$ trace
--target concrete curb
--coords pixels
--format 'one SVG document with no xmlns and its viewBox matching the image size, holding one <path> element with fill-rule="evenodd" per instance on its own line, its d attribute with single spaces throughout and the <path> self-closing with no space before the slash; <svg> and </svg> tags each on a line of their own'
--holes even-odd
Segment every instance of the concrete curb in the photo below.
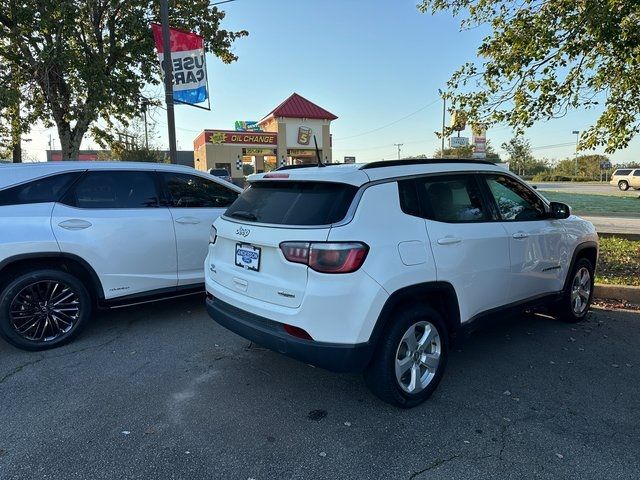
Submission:
<svg viewBox="0 0 640 480">
<path fill-rule="evenodd" d="M 608 299 L 625 300 L 632 303 L 640 304 L 640 287 L 636 286 L 608 285 L 604 284 L 595 284 L 594 297 Z"/>
</svg>

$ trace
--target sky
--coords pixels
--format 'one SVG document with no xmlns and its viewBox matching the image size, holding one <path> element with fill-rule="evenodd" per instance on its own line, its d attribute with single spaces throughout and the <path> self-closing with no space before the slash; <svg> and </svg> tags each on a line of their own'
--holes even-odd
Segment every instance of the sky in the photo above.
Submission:
<svg viewBox="0 0 640 480">
<path fill-rule="evenodd" d="M 186 106 L 175 106 L 178 149 L 193 150 L 193 138 L 204 129 L 233 129 L 235 120 L 259 120 L 291 94 L 296 92 L 338 116 L 332 124 L 334 162 L 346 156 L 355 156 L 358 162 L 397 158 L 397 144 L 402 143 L 401 156 L 425 154 L 431 157 L 441 144 L 434 132 L 439 131 L 442 123 L 442 104 L 438 92 L 457 68 L 465 62 L 477 60 L 476 50 L 487 30 L 460 31 L 459 21 L 446 12 L 435 15 L 420 13 L 416 7 L 417 0 L 236 0 L 221 6 L 228 14 L 221 26 L 228 30 L 248 29 L 250 35 L 235 42 L 233 49 L 239 61 L 226 65 L 209 53 L 207 60 L 212 110 L 205 111 Z M 537 158 L 561 159 L 574 155 L 575 130 L 583 131 L 596 120 L 599 111 L 573 111 L 563 118 L 538 124 L 526 132 Z M 32 157 L 43 158 L 51 134 L 56 148 L 60 146 L 55 129 L 45 129 L 39 126 L 24 147 Z M 156 120 L 154 145 L 167 149 L 165 110 L 157 109 L 150 115 Z M 513 137 L 509 127 L 496 127 L 487 131 L 487 140 L 503 155 L 499 145 Z M 614 162 L 637 161 L 640 150 L 640 140 L 635 140 L 630 147 L 611 156 Z M 83 141 L 83 148 L 96 147 L 91 140 Z M 162 96 L 160 86 L 155 93 Z"/>
</svg>

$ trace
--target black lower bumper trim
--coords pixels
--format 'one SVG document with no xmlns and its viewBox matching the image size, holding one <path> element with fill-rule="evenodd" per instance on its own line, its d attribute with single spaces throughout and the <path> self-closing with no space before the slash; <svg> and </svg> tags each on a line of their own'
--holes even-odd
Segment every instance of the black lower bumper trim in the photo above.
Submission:
<svg viewBox="0 0 640 480">
<path fill-rule="evenodd" d="M 306 363 L 336 372 L 355 372 L 364 370 L 371 358 L 373 351 L 373 347 L 370 343 L 350 344 L 339 344 L 300 339 L 290 335 L 284 331 L 283 324 L 241 310 L 216 298 L 207 298 L 206 303 L 208 313 L 216 322 L 235 333 L 255 343 Z"/>
</svg>

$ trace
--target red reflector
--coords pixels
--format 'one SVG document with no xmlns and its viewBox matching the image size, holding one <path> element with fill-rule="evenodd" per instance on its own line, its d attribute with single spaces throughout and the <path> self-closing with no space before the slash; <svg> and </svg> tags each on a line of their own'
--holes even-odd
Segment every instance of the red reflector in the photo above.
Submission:
<svg viewBox="0 0 640 480">
<path fill-rule="evenodd" d="M 264 175 L 263 178 L 289 178 L 289 174 L 285 173 L 268 173 Z"/>
<path fill-rule="evenodd" d="M 290 325 L 286 324 L 284 324 L 284 330 L 290 335 L 299 338 L 307 340 L 313 340 L 313 338 L 304 329 Z"/>
</svg>

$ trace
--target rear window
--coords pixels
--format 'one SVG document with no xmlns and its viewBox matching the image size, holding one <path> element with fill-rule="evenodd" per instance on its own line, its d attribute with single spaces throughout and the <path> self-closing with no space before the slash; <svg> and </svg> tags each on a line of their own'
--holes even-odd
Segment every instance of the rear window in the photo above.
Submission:
<svg viewBox="0 0 640 480">
<path fill-rule="evenodd" d="M 632 170 L 630 169 L 619 169 L 614 172 L 613 175 L 616 175 L 625 176 L 630 174 Z"/>
<path fill-rule="evenodd" d="M 344 218 L 358 189 L 354 186 L 346 184 L 326 182 L 266 181 L 252 183 L 229 208 L 225 215 L 232 218 L 262 223 L 288 225 L 325 225 L 337 222 Z"/>
</svg>

